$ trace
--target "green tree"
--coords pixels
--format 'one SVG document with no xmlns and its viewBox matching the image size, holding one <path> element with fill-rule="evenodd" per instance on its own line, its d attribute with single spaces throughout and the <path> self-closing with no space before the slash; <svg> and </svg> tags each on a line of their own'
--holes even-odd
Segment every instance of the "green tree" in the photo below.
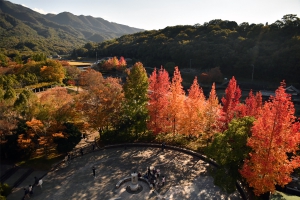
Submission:
<svg viewBox="0 0 300 200">
<path fill-rule="evenodd" d="M 40 70 L 41 77 L 43 81 L 50 82 L 55 82 L 62 83 L 62 81 L 65 77 L 65 69 L 59 61 L 53 60 L 48 60 L 40 63 L 42 67 Z"/>
<path fill-rule="evenodd" d="M 2 53 L 0 53 L 0 66 L 2 66 L 6 67 L 8 63 L 9 59 L 7 56 Z"/>
<path fill-rule="evenodd" d="M 22 87 L 24 87 L 28 85 L 33 85 L 37 83 L 38 83 L 38 79 L 36 75 L 36 74 L 26 72 L 25 74 L 19 74 L 18 79 Z"/>
<path fill-rule="evenodd" d="M 5 93 L 4 95 L 4 99 L 15 99 L 16 98 L 16 94 L 15 90 L 11 87 L 8 87 L 8 88 Z"/>
<path fill-rule="evenodd" d="M 35 53 L 37 54 L 33 54 L 31 57 L 32 60 L 37 61 L 46 61 L 47 60 L 47 56 L 43 53 Z"/>
<path fill-rule="evenodd" d="M 248 139 L 251 134 L 251 127 L 253 126 L 254 118 L 252 117 L 243 117 L 245 118 L 234 119 L 229 123 L 228 128 L 224 133 L 220 133 L 216 135 L 212 143 L 208 146 L 206 150 L 209 157 L 216 161 L 219 167 L 213 170 L 216 172 L 212 173 L 214 179 L 214 183 L 220 187 L 227 192 L 230 193 L 234 192 L 236 189 L 235 185 L 237 180 L 241 178 L 239 171 L 242 167 L 243 161 L 248 155 L 251 150 L 246 144 Z"/>
<path fill-rule="evenodd" d="M 131 130 L 134 130 L 137 138 L 138 133 L 146 131 L 146 121 L 148 118 L 148 111 L 147 107 L 148 99 L 148 79 L 146 71 L 142 63 L 138 62 L 134 64 L 134 65 L 130 71 L 127 71 L 128 76 L 124 85 L 125 100 L 124 105 L 125 118 L 129 120 L 131 124 Z"/>
<path fill-rule="evenodd" d="M 39 111 L 39 105 L 37 96 L 30 90 L 23 90 L 19 95 L 15 102 L 14 101 L 14 106 L 17 111 L 19 111 L 19 112 L 24 119 L 29 121 L 33 119 L 32 118 L 36 116 Z"/>
<path fill-rule="evenodd" d="M 4 75 L 0 76 L 0 87 L 1 87 L 5 90 L 9 88 L 17 88 L 19 85 L 19 81 L 18 83 L 16 75 L 12 74 L 14 75 L 8 74 L 10 75 Z"/>
</svg>

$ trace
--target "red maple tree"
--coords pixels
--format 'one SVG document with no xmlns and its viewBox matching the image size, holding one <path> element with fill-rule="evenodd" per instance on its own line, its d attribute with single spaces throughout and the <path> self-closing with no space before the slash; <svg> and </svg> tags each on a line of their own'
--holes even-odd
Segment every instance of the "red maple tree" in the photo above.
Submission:
<svg viewBox="0 0 300 200">
<path fill-rule="evenodd" d="M 283 187 L 285 185 L 291 181 L 290 173 L 291 174 L 295 168 L 300 167 L 300 156 L 295 153 L 299 150 L 300 138 L 299 128 L 300 130 L 299 122 L 296 122 L 294 114 L 295 110 L 290 96 L 285 91 L 285 83 L 283 82 L 280 87 L 276 90 L 275 97 L 271 97 L 269 101 L 265 103 L 260 114 L 252 127 L 252 136 L 247 140 L 247 145 L 252 148 L 249 159 L 245 160 L 243 167 L 240 171 L 241 175 L 246 179 L 250 187 L 254 188 L 254 192 L 257 196 L 268 192 L 274 192 L 277 184 Z"/>
<path fill-rule="evenodd" d="M 256 118 L 260 112 L 262 107 L 262 96 L 261 92 L 258 92 L 254 95 L 252 91 L 252 89 L 249 93 L 249 96 L 246 98 L 245 103 L 245 115 L 250 116 L 252 116 Z"/>
<path fill-rule="evenodd" d="M 241 94 L 241 90 L 237 84 L 237 82 L 234 76 L 233 76 L 229 82 L 229 83 L 225 91 L 225 97 L 222 97 L 221 101 L 223 105 L 223 115 L 224 113 L 223 119 L 224 123 L 224 127 L 222 127 L 223 131 L 227 129 L 228 124 L 234 117 L 238 117 L 240 114 L 238 111 L 237 107 L 240 103 Z"/>
<path fill-rule="evenodd" d="M 155 68 L 149 79 L 149 91 L 148 89 L 149 97 L 149 103 L 148 107 L 150 119 L 148 123 L 148 128 L 153 131 L 154 135 L 162 132 L 166 132 L 166 127 L 168 127 L 169 121 L 168 123 L 167 117 L 168 99 L 168 95 L 170 87 L 170 80 L 169 75 L 167 71 L 161 67 L 161 68 L 158 72 Z"/>
</svg>

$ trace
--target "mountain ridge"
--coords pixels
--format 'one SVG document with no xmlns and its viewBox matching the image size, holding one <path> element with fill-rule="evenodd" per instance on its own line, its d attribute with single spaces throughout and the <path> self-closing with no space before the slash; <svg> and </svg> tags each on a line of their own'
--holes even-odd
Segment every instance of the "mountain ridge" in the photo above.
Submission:
<svg viewBox="0 0 300 200">
<path fill-rule="evenodd" d="M 57 52 L 55 53 L 63 54 L 69 52 L 76 47 L 81 46 L 88 42 L 103 42 L 103 41 L 119 37 L 123 35 L 143 31 L 143 29 L 134 28 L 126 25 L 119 24 L 114 22 L 110 22 L 102 18 L 82 15 L 77 16 L 69 12 L 63 12 L 56 15 L 54 14 L 42 14 L 21 5 L 12 3 L 9 1 L 0 0 L 0 37 L 3 38 L 0 42 L 1 47 L 5 49 L 13 49 L 15 48 L 22 52 L 30 51 L 45 50 L 52 53 Z M 29 43 L 34 43 L 21 49 L 17 48 L 23 45 L 19 43 Z M 63 48 L 59 42 L 61 40 L 69 40 L 64 42 L 67 48 Z M 55 50 L 55 46 L 60 46 L 59 51 Z M 33 46 L 37 47 L 34 49 L 30 48 Z M 23 36 L 22 32 L 26 32 Z"/>
</svg>

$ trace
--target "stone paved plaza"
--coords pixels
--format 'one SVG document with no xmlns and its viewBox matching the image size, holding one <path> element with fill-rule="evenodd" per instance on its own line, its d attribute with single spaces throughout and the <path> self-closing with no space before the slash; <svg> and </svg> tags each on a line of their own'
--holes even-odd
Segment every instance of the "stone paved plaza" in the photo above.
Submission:
<svg viewBox="0 0 300 200">
<path fill-rule="evenodd" d="M 139 200 L 148 199 L 152 200 L 161 199 L 174 199 L 178 200 L 187 199 L 191 200 L 206 199 L 242 199 L 238 192 L 228 195 L 220 190 L 218 187 L 213 184 L 213 179 L 207 172 L 209 165 L 201 160 L 192 156 L 176 151 L 168 149 L 162 152 L 160 148 L 144 147 L 128 147 L 127 149 L 123 148 L 113 148 L 96 151 L 73 159 L 69 165 L 63 165 L 56 170 L 48 173 L 43 179 L 43 183 L 42 188 L 38 187 L 34 188 L 34 195 L 29 199 L 40 200 L 79 200 L 83 199 L 90 200 L 113 200 L 117 199 L 124 200 Z M 133 171 L 140 172 L 143 176 L 146 172 L 148 167 L 160 169 L 162 175 L 166 176 L 166 184 L 153 192 L 146 183 L 139 181 L 143 189 L 139 194 L 131 194 L 126 191 L 126 187 L 130 182 L 123 183 L 118 189 L 115 187 L 119 180 L 129 176 Z M 12 194 L 8 196 L 8 200 L 12 200 L 21 199 L 24 193 L 23 188 L 25 183 L 14 190 Z M 92 169 L 93 165 L 96 169 L 96 178 L 93 177 Z M 29 180 L 34 180 L 32 176 Z"/>
</svg>

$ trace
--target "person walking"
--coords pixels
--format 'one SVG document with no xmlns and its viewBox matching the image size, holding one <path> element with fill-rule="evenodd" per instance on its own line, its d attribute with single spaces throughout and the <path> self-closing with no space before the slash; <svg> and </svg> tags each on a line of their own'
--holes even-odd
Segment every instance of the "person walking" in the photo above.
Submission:
<svg viewBox="0 0 300 200">
<path fill-rule="evenodd" d="M 43 179 L 42 181 L 41 177 L 38 182 L 37 186 L 40 186 L 42 190 Z"/>
<path fill-rule="evenodd" d="M 95 172 L 95 168 L 94 165 L 92 169 L 94 178 L 96 177 Z"/>
<path fill-rule="evenodd" d="M 156 172 L 155 166 L 153 169 L 153 176 L 155 176 Z"/>
<path fill-rule="evenodd" d="M 153 183 L 153 190 L 156 190 L 156 180 L 153 180 L 152 185 Z"/>
<path fill-rule="evenodd" d="M 157 173 L 155 174 L 157 174 L 157 178 L 159 178 L 160 174 L 160 169 L 157 169 Z"/>
<path fill-rule="evenodd" d="M 150 177 L 151 173 L 150 168 L 149 166 L 147 170 L 148 172 L 148 177 Z"/>
<path fill-rule="evenodd" d="M 30 198 L 29 194 L 29 190 L 25 188 L 24 189 L 24 195 L 23 199 L 25 200 Z"/>
<path fill-rule="evenodd" d="M 165 176 L 162 176 L 162 186 L 164 186 L 165 182 Z"/>
<path fill-rule="evenodd" d="M 71 160 L 71 157 L 70 153 L 67 153 L 67 160 L 69 164 Z"/>
<path fill-rule="evenodd" d="M 33 196 L 33 189 L 32 185 L 29 185 L 28 189 L 30 197 L 32 194 Z"/>
<path fill-rule="evenodd" d="M 80 153 L 82 157 L 83 155 L 83 150 L 84 149 L 80 148 Z"/>
<path fill-rule="evenodd" d="M 96 150 L 95 149 L 95 144 L 93 144 L 92 147 L 92 151 Z"/>
</svg>

